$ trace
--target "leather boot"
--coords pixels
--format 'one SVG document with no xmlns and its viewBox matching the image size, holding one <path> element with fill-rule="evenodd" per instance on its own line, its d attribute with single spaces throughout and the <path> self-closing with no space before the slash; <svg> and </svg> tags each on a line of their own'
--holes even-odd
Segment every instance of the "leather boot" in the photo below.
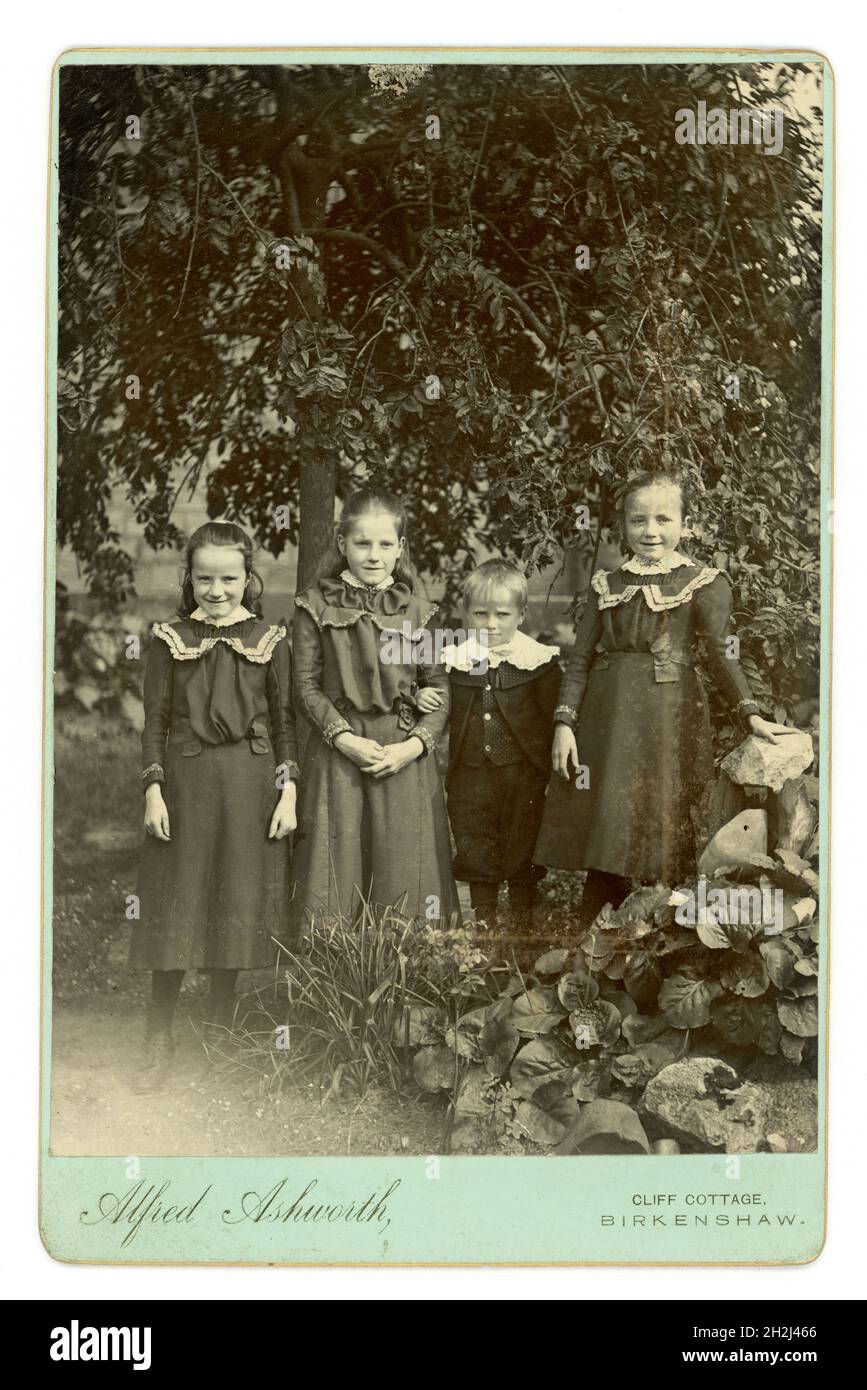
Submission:
<svg viewBox="0 0 867 1390">
<path fill-rule="evenodd" d="M 167 1081 L 176 1047 L 170 1027 L 151 1002 L 147 1009 L 145 1030 L 139 1062 L 131 1083 L 132 1090 L 138 1094 L 145 1094 L 161 1089 Z"/>
</svg>

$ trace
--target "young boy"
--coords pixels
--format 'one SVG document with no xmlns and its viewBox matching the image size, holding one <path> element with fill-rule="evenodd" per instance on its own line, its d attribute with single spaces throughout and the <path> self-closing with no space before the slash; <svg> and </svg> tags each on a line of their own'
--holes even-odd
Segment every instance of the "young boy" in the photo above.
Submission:
<svg viewBox="0 0 867 1390">
<path fill-rule="evenodd" d="M 453 867 L 454 877 L 468 882 L 476 920 L 485 929 L 496 931 L 498 890 L 502 881 L 508 882 L 513 939 L 524 944 L 520 955 L 526 960 L 532 933 L 532 916 L 537 883 L 546 871 L 532 862 L 549 777 L 553 722 L 561 679 L 558 648 L 543 645 L 518 630 L 526 612 L 528 592 L 525 576 L 514 564 L 494 558 L 478 566 L 464 586 L 465 625 L 471 635 L 462 644 L 446 649 L 443 660 L 449 674 L 452 704 L 447 785 L 449 815 L 457 851 Z M 422 710 L 437 697 L 428 687 L 417 696 Z"/>
</svg>

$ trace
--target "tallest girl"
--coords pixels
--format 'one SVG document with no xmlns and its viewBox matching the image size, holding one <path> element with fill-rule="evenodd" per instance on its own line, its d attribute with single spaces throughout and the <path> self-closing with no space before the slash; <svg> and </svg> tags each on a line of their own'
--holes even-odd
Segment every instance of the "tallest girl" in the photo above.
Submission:
<svg viewBox="0 0 867 1390">
<path fill-rule="evenodd" d="M 446 919 L 457 907 L 444 796 L 436 761 L 436 741 L 448 721 L 449 685 L 444 669 L 415 664 L 422 645 L 395 641 L 395 635 L 420 634 L 430 624 L 437 608 L 424 598 L 410 560 L 406 512 L 400 500 L 371 486 L 354 493 L 344 505 L 331 552 L 322 565 L 318 582 L 297 595 L 293 645 L 297 710 L 313 727 L 304 762 L 303 792 L 295 848 L 296 926 L 303 931 L 316 915 L 354 917 L 363 898 L 382 907 L 401 903 L 407 917 Z M 437 711 L 422 715 L 414 700 L 418 684 L 434 685 L 443 695 Z"/>
</svg>

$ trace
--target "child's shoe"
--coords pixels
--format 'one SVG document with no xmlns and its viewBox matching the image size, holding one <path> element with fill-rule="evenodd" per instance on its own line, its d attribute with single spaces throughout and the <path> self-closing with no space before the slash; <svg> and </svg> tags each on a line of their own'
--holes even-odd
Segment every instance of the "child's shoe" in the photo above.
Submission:
<svg viewBox="0 0 867 1390">
<path fill-rule="evenodd" d="M 158 1022 L 153 1007 L 149 1006 L 140 1060 L 131 1082 L 131 1089 L 138 1094 L 145 1094 L 161 1089 L 167 1081 L 176 1047 L 169 1026 Z"/>
</svg>

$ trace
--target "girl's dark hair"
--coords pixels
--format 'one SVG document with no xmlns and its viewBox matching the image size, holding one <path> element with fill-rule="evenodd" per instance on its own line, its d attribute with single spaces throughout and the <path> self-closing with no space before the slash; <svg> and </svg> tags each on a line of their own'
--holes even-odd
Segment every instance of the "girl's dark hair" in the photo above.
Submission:
<svg viewBox="0 0 867 1390">
<path fill-rule="evenodd" d="M 339 520 L 335 523 L 333 540 L 318 569 L 318 578 L 337 577 L 347 566 L 347 559 L 340 551 L 337 538 L 345 538 L 356 522 L 366 515 L 383 512 L 392 518 L 398 538 L 404 540 L 404 549 L 395 566 L 393 573 L 395 579 L 400 580 L 415 588 L 418 583 L 418 577 L 411 561 L 407 532 L 408 520 L 405 507 L 397 496 L 381 488 L 367 486 L 350 495 L 344 503 Z"/>
<path fill-rule="evenodd" d="M 243 557 L 247 579 L 242 598 L 242 604 L 258 617 L 262 616 L 260 600 L 264 587 L 261 578 L 253 567 L 254 550 L 252 540 L 243 529 L 234 522 L 222 521 L 209 521 L 195 530 L 189 538 L 185 553 L 185 566 L 181 578 L 181 593 L 177 611 L 180 617 L 188 617 L 198 605 L 193 592 L 191 572 L 196 551 L 207 546 L 222 547 L 239 551 Z"/>
<path fill-rule="evenodd" d="M 617 501 L 617 516 L 622 528 L 628 499 L 639 490 L 650 486 L 663 484 L 677 487 L 680 493 L 682 518 L 690 514 L 692 502 L 691 489 L 688 480 L 682 475 L 670 470 L 660 469 L 645 471 L 630 477 L 623 486 Z"/>
</svg>

